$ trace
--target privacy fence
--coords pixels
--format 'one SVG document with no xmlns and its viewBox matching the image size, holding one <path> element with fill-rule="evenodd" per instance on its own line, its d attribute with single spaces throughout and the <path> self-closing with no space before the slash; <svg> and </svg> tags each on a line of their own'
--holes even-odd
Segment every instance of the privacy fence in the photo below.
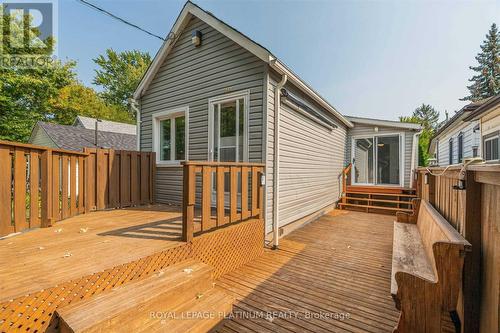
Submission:
<svg viewBox="0 0 500 333">
<path fill-rule="evenodd" d="M 500 332 L 499 304 L 500 300 L 500 165 L 480 164 L 482 165 L 456 166 L 448 168 L 420 168 L 416 174 L 417 193 L 419 197 L 430 202 L 472 245 L 472 252 L 465 256 L 462 294 L 459 306 L 463 332 Z"/>
<path fill-rule="evenodd" d="M 86 149 L 82 152 L 71 151 L 5 141 L 0 141 L 0 237 L 12 233 L 35 227 L 47 227 L 57 221 L 94 210 L 135 206 L 154 202 L 155 154 L 150 152 L 118 151 L 110 149 Z"/>
</svg>

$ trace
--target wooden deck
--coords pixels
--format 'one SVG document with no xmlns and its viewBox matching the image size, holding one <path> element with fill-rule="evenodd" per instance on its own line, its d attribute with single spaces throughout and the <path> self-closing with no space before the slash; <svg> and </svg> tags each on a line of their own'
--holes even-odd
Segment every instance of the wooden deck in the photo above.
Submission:
<svg viewBox="0 0 500 333">
<path fill-rule="evenodd" d="M 78 216 L 56 223 L 54 227 L 37 229 L 18 235 L 0 240 L 0 302 L 41 290 L 77 278 L 118 266 L 182 244 L 180 241 L 182 224 L 181 212 L 178 207 L 156 205 L 137 208 L 103 211 Z"/>
<path fill-rule="evenodd" d="M 291 233 L 280 242 L 280 249 L 276 251 L 267 250 L 264 256 L 220 278 L 217 283 L 218 287 L 233 294 L 236 298 L 233 318 L 224 320 L 214 331 L 222 333 L 251 332 L 391 332 L 396 324 L 399 314 L 395 307 L 390 294 L 393 217 L 349 211 L 335 210 L 316 221 Z"/>
</svg>

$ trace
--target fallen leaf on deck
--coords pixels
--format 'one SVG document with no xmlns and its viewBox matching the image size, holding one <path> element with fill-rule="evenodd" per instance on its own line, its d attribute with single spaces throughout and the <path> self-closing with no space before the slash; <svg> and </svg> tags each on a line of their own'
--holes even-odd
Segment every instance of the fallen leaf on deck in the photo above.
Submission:
<svg viewBox="0 0 500 333">
<path fill-rule="evenodd" d="M 80 233 L 86 233 L 87 232 L 89 228 L 88 227 L 86 228 L 80 228 L 79 234 Z"/>
<path fill-rule="evenodd" d="M 38 247 L 39 250 L 43 250 L 46 249 L 42 246 Z"/>
<path fill-rule="evenodd" d="M 198 293 L 196 296 L 196 299 L 199 299 L 203 297 L 203 294 L 202 293 Z"/>
<path fill-rule="evenodd" d="M 348 245 L 347 248 L 350 249 L 351 247 L 351 245 Z"/>
<path fill-rule="evenodd" d="M 64 229 L 61 228 L 57 229 L 53 232 L 58 233 L 62 232 L 62 230 Z"/>
<path fill-rule="evenodd" d="M 188 274 L 191 274 L 193 271 L 194 270 L 190 268 L 186 268 L 182 271 Z"/>
<path fill-rule="evenodd" d="M 157 275 L 155 276 L 159 276 L 158 277 L 163 275 L 164 273 L 165 272 L 161 270 L 155 274 Z"/>
<path fill-rule="evenodd" d="M 64 258 L 72 256 L 73 255 L 69 252 L 68 252 L 64 254 L 63 257 Z"/>
</svg>

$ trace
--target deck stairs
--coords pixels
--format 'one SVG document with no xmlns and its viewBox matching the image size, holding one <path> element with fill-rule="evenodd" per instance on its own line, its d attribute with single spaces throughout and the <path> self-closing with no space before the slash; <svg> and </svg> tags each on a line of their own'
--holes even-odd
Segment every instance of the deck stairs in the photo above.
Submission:
<svg viewBox="0 0 500 333">
<path fill-rule="evenodd" d="M 344 209 L 387 214 L 394 214 L 398 211 L 411 212 L 413 207 L 412 199 L 417 198 L 414 189 L 402 188 L 386 188 L 382 187 L 378 188 L 374 186 L 366 187 L 352 186 L 348 186 L 343 192 L 340 200 L 338 204 L 339 208 Z"/>
<path fill-rule="evenodd" d="M 213 328 L 223 319 L 224 315 L 231 313 L 234 298 L 221 290 L 214 288 L 213 271 L 212 267 L 194 259 L 190 259 L 168 267 L 146 278 L 124 284 L 116 288 L 87 299 L 69 305 L 57 310 L 60 332 L 173 332 L 206 332 Z"/>
</svg>

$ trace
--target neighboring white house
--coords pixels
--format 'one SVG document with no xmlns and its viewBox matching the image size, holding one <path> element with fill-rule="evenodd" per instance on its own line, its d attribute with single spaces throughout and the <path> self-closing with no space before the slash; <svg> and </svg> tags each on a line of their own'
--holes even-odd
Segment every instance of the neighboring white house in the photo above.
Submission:
<svg viewBox="0 0 500 333">
<path fill-rule="evenodd" d="M 483 153 L 482 156 L 485 161 L 490 162 L 500 162 L 500 146 L 499 142 L 500 134 L 500 94 L 499 94 L 489 99 L 473 112 L 466 117 L 464 121 L 479 122 L 479 126 L 481 135 L 481 148 Z"/>
<path fill-rule="evenodd" d="M 481 106 L 485 101 L 474 102 L 467 105 L 460 110 L 442 126 L 438 130 L 432 139 L 429 147 L 429 151 L 436 160 L 439 166 L 444 166 L 462 163 L 464 159 L 481 156 L 481 138 L 479 121 L 475 120 L 471 121 L 464 121 L 470 114 Z"/>
</svg>

